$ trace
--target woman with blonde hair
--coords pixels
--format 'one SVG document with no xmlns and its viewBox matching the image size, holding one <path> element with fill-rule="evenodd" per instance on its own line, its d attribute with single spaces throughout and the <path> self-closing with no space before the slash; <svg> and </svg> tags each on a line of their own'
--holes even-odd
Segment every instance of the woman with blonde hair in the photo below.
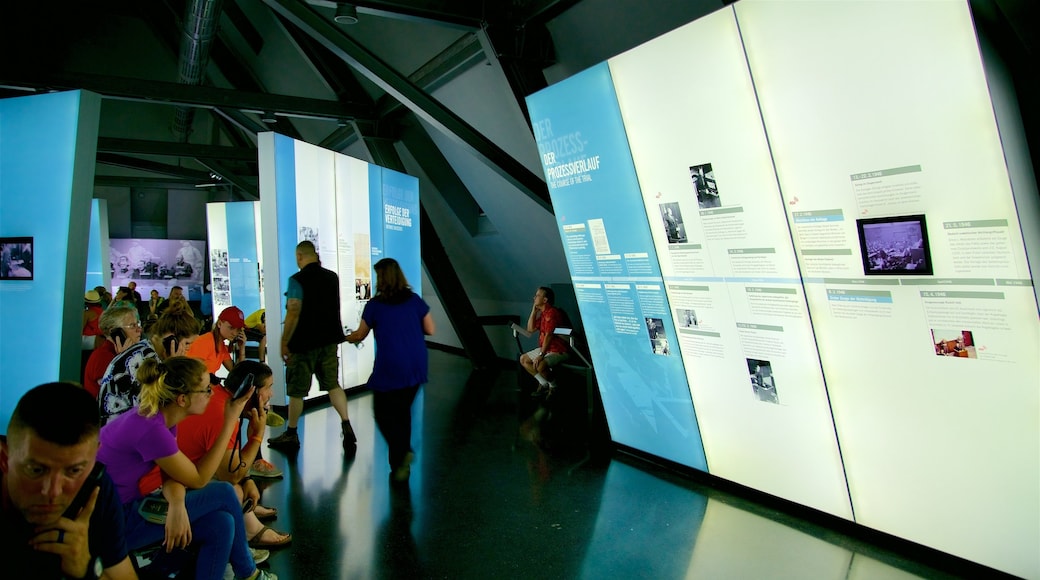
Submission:
<svg viewBox="0 0 1040 580">
<path fill-rule="evenodd" d="M 113 358 L 100 382 L 98 398 L 102 424 L 123 413 L 136 405 L 141 388 L 137 375 L 145 360 L 165 360 L 172 356 L 184 355 L 199 333 L 199 324 L 186 301 L 176 301 L 167 308 L 157 322 L 150 327 L 148 338 L 130 346 Z"/>
<path fill-rule="evenodd" d="M 249 549 L 239 500 L 232 486 L 226 482 L 211 481 L 223 458 L 225 446 L 215 445 L 195 464 L 178 449 L 175 427 L 188 416 L 203 414 L 213 393 L 209 374 L 201 360 L 175 355 L 164 362 L 151 357 L 143 361 L 137 377 L 142 386 L 137 407 L 113 419 L 101 429 L 98 461 L 105 464 L 115 484 L 124 508 L 128 548 L 134 550 L 162 540 L 167 551 L 192 545 L 198 548 L 195 576 L 198 580 L 221 579 L 229 562 L 236 578 L 271 579 L 276 577 L 257 568 Z M 157 465 L 166 479 L 180 484 L 162 488 L 168 505 L 164 525 L 147 519 L 140 508 L 144 502 L 154 503 L 160 499 L 156 493 L 145 497 L 138 489 L 138 481 Z M 245 396 L 227 402 L 219 441 L 228 440 L 254 388 Z"/>
</svg>

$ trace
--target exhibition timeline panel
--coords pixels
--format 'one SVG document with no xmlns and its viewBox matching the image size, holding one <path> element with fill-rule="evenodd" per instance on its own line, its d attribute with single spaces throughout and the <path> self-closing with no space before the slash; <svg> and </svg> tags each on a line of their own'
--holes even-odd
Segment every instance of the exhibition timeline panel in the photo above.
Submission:
<svg viewBox="0 0 1040 580">
<path fill-rule="evenodd" d="M 223 309 L 233 305 L 241 309 L 246 316 L 263 307 L 262 300 L 262 249 L 259 237 L 260 227 L 260 202 L 207 203 L 207 219 L 212 310 L 214 317 L 218 316 Z"/>
<path fill-rule="evenodd" d="M 681 356 L 677 349 L 677 334 L 665 293 L 665 285 L 649 234 L 639 189 L 608 67 L 605 63 L 574 76 L 566 82 L 528 97 L 528 104 L 575 291 L 613 441 L 704 471 L 707 467 Z"/>
<path fill-rule="evenodd" d="M 640 187 L 622 195 L 642 197 L 653 243 L 661 266 L 670 310 L 702 434 L 709 473 L 849 519 L 853 518 L 826 388 L 788 226 L 733 10 L 720 10 L 608 61 Z"/>
<path fill-rule="evenodd" d="M 1020 222 L 1036 222 L 1037 215 L 1018 215 L 970 10 L 964 2 L 875 3 L 737 3 L 736 8 L 756 86 L 806 290 L 858 522 L 1022 576 L 1040 576 L 1040 439 L 1037 426 L 1040 326 Z"/>
</svg>

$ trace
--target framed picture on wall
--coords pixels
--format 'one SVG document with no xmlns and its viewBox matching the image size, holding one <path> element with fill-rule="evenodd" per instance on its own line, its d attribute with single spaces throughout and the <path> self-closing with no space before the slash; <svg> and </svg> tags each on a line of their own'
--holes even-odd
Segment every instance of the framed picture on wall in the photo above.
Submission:
<svg viewBox="0 0 1040 580">
<path fill-rule="evenodd" d="M 865 275 L 929 275 L 933 274 L 926 223 L 924 214 L 906 216 L 864 219 L 857 220 L 861 254 Z"/>
<path fill-rule="evenodd" d="M 5 237 L 0 239 L 0 280 L 33 280 L 34 261 L 33 237 Z"/>
</svg>

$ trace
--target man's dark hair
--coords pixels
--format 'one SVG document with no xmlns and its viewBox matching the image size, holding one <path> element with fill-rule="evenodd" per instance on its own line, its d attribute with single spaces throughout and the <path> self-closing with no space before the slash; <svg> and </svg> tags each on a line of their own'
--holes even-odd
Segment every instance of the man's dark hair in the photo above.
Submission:
<svg viewBox="0 0 1040 580">
<path fill-rule="evenodd" d="M 97 402 L 91 395 L 78 385 L 65 382 L 52 382 L 35 387 L 24 394 L 15 407 L 8 428 L 8 439 L 15 437 L 23 431 L 30 430 L 44 440 L 57 445 L 66 446 L 77 445 L 89 436 L 96 436 L 100 428 L 100 420 Z"/>
<path fill-rule="evenodd" d="M 547 303 L 550 305 L 554 305 L 555 293 L 551 288 L 542 286 L 538 289 L 542 291 Z"/>
</svg>

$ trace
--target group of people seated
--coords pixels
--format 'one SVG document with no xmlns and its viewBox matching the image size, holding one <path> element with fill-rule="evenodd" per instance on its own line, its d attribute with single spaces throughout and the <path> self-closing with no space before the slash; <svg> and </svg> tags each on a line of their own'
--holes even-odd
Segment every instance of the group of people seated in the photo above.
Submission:
<svg viewBox="0 0 1040 580">
<path fill-rule="evenodd" d="M 253 478 L 278 478 L 282 472 L 258 455 L 266 426 L 280 417 L 268 410 L 274 383 L 271 367 L 254 360 L 244 360 L 246 320 L 241 310 L 234 306 L 224 309 L 210 331 L 200 334 L 199 323 L 185 300 L 173 300 L 146 333 L 134 306 L 116 304 L 103 311 L 97 323 L 105 339 L 92 353 L 85 372 L 83 388 L 67 383 L 44 385 L 28 392 L 14 415 L 3 449 L 4 493 L 4 527 L 24 534 L 27 563 L 48 552 L 59 555 L 61 573 L 33 577 L 136 577 L 126 554 L 160 544 L 167 553 L 187 549 L 194 564 L 194 578 L 274 578 L 273 574 L 256 567 L 275 549 L 290 545 L 292 536 L 263 523 L 276 517 L 278 511 L 260 504 L 260 492 Z M 12 439 L 19 444 L 31 439 L 24 460 L 48 473 L 25 484 L 24 510 L 16 499 L 19 490 L 7 484 L 11 474 Z M 98 492 L 85 491 L 87 502 L 72 509 L 68 505 L 76 494 L 67 490 L 91 485 L 100 483 Z M 60 406 L 63 416 L 37 421 L 33 405 L 45 402 L 48 410 Z M 106 472 L 95 479 L 87 476 L 97 462 Z M 75 467 L 58 464 L 74 457 L 66 447 L 77 450 Z M 74 539 L 78 544 L 74 551 L 57 545 Z M 65 429 L 47 427 L 56 420 L 71 424 Z M 245 442 L 241 441 L 241 419 L 246 419 Z M 222 382 L 215 374 L 223 369 L 229 374 Z M 39 452 L 53 452 L 54 458 L 33 456 Z M 47 519 L 40 516 L 40 505 L 48 508 Z M 27 472 L 14 474 L 17 483 Z M 54 497 L 56 483 L 62 497 Z"/>
</svg>

